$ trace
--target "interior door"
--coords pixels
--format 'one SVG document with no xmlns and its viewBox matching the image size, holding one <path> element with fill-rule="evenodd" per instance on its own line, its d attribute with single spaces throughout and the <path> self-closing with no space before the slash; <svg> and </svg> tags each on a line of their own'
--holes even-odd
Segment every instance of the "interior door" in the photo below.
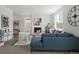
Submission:
<svg viewBox="0 0 79 59">
<path fill-rule="evenodd" d="M 26 32 L 27 32 L 31 33 L 32 31 L 32 20 L 31 19 L 29 20 L 25 20 L 25 26 Z"/>
</svg>

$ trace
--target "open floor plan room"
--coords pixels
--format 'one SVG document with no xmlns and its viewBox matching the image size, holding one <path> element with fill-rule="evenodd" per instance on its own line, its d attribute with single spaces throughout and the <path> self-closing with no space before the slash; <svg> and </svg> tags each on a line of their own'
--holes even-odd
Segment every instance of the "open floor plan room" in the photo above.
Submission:
<svg viewBox="0 0 79 59">
<path fill-rule="evenodd" d="M 0 5 L 0 54 L 79 54 L 79 6 L 77 5 Z"/>
</svg>

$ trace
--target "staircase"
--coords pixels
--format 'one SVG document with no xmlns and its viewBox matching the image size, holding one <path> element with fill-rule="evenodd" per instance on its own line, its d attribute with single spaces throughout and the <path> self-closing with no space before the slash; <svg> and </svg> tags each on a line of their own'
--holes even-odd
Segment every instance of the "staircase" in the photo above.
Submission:
<svg viewBox="0 0 79 59">
<path fill-rule="evenodd" d="M 11 40 L 4 42 L 4 46 L 13 46 L 18 40 L 11 39 Z"/>
</svg>

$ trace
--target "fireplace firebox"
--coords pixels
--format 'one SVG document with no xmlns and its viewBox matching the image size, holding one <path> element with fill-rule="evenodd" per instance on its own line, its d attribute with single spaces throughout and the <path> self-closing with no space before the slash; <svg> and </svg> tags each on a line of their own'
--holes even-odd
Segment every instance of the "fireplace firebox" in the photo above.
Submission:
<svg viewBox="0 0 79 59">
<path fill-rule="evenodd" d="M 34 27 L 34 33 L 41 33 L 41 27 Z"/>
<path fill-rule="evenodd" d="M 41 35 L 42 32 L 42 28 L 40 27 L 34 27 L 34 34 L 37 35 Z"/>
</svg>

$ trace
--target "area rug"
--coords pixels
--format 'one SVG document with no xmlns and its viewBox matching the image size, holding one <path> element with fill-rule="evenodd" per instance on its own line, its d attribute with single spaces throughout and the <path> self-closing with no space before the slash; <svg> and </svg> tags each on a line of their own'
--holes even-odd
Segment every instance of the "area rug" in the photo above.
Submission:
<svg viewBox="0 0 79 59">
<path fill-rule="evenodd" d="M 26 45 L 30 44 L 30 41 L 26 42 L 27 41 L 19 41 L 14 44 L 15 45 Z"/>
</svg>

